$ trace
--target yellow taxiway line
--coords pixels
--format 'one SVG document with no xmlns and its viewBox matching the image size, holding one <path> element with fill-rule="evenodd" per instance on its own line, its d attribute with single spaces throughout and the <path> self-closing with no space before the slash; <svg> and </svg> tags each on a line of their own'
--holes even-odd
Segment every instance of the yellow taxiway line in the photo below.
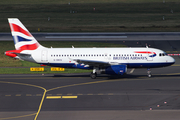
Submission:
<svg viewBox="0 0 180 120">
<path fill-rule="evenodd" d="M 60 96 L 47 96 L 46 99 L 60 99 L 62 97 Z"/>
<path fill-rule="evenodd" d="M 78 96 L 62 96 L 62 98 L 69 99 L 74 98 L 78 98 Z"/>
<path fill-rule="evenodd" d="M 46 99 L 61 99 L 61 98 L 65 99 L 69 99 L 78 98 L 78 96 L 47 96 Z"/>
</svg>

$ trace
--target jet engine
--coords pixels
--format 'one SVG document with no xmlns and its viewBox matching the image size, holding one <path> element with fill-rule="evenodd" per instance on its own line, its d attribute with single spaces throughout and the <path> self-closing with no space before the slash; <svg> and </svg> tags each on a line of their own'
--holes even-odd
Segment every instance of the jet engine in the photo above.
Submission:
<svg viewBox="0 0 180 120">
<path fill-rule="evenodd" d="M 113 66 L 109 66 L 104 69 L 101 69 L 101 74 L 113 74 L 111 75 L 115 74 L 118 75 L 122 75 L 127 72 L 127 66 L 125 65 L 111 65 Z"/>
</svg>

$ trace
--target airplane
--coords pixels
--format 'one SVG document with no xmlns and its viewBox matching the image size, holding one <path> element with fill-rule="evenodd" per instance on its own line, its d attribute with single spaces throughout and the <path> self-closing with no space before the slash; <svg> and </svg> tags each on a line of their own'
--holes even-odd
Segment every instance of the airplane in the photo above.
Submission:
<svg viewBox="0 0 180 120">
<path fill-rule="evenodd" d="M 15 50 L 5 51 L 5 55 L 27 61 L 45 65 L 56 67 L 72 68 L 87 69 L 92 69 L 90 76 L 93 79 L 95 79 L 98 73 L 114 75 L 121 75 L 126 74 L 128 68 L 147 68 L 147 73 L 148 77 L 151 77 L 151 73 L 150 68 L 155 68 L 169 66 L 175 63 L 175 59 L 169 56 L 163 51 L 159 49 L 146 47 L 119 48 L 73 48 L 75 47 L 69 48 L 48 48 L 43 46 L 38 42 L 21 22 L 18 18 L 8 18 L 9 23 L 15 46 Z"/>
</svg>

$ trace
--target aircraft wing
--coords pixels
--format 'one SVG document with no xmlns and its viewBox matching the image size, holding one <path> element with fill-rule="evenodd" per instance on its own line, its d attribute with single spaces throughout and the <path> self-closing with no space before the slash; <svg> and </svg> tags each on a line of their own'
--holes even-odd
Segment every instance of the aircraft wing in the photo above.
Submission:
<svg viewBox="0 0 180 120">
<path fill-rule="evenodd" d="M 105 61 L 91 60 L 75 59 L 72 59 L 75 61 L 79 63 L 79 64 L 83 64 L 91 66 L 107 66 L 116 65 L 120 63 L 112 62 L 107 61 L 109 62 Z"/>
</svg>

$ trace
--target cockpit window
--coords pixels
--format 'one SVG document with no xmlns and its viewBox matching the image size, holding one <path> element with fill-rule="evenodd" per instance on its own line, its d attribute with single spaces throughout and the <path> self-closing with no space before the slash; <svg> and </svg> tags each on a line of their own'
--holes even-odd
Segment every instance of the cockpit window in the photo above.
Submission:
<svg viewBox="0 0 180 120">
<path fill-rule="evenodd" d="M 160 53 L 159 56 L 167 56 L 167 53 Z"/>
</svg>

